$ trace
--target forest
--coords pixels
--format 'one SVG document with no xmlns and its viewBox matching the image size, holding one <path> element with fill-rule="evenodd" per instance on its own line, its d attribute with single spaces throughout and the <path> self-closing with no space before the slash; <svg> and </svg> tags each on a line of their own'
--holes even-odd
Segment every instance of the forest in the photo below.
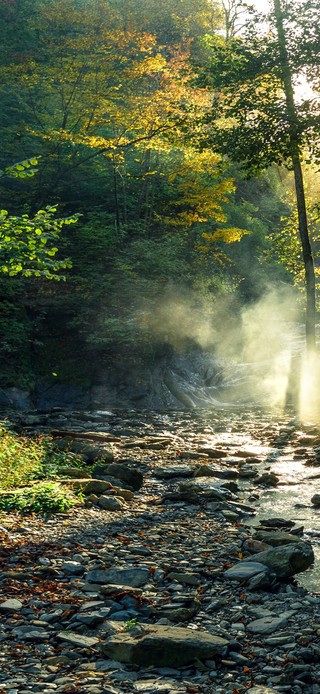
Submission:
<svg viewBox="0 0 320 694">
<path fill-rule="evenodd" d="M 0 178 L 0 390 L 16 388 L 31 392 L 60 385 L 89 389 L 102 383 L 119 384 L 130 372 L 136 383 L 172 350 L 182 350 L 194 345 L 213 350 L 211 332 L 204 336 L 199 326 L 204 315 L 214 329 L 275 288 L 291 288 L 301 322 L 307 317 L 307 339 L 312 345 L 317 314 L 320 221 L 319 176 L 320 74 L 319 5 L 313 0 L 265 2 L 264 14 L 239 0 L 64 0 L 0 0 L 1 139 Z"/>
</svg>

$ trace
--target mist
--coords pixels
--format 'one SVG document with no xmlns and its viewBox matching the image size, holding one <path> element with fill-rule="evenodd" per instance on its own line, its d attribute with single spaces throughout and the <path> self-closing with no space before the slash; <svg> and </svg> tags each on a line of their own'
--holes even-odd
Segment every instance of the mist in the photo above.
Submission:
<svg viewBox="0 0 320 694">
<path fill-rule="evenodd" d="M 238 404 L 244 403 L 272 408 L 284 408 L 286 404 L 298 404 L 301 419 L 317 418 L 320 413 L 320 398 L 317 385 L 320 374 L 320 362 L 317 355 L 305 357 L 305 332 L 296 288 L 287 285 L 267 287 L 263 295 L 258 301 L 243 306 L 236 295 L 218 296 L 211 301 L 196 294 L 173 287 L 163 295 L 148 315 L 143 311 L 144 323 L 151 338 L 165 342 L 178 352 L 184 352 L 192 343 L 202 349 L 212 364 L 212 373 L 219 373 L 219 387 L 217 386 L 217 400 Z"/>
</svg>

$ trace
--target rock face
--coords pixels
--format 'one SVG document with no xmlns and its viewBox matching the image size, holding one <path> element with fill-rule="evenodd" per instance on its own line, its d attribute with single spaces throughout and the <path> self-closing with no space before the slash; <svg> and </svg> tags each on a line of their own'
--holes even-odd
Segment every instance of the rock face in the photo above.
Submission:
<svg viewBox="0 0 320 694">
<path fill-rule="evenodd" d="M 226 639 L 201 631 L 193 631 L 185 628 L 157 625 L 145 625 L 140 633 L 132 635 L 126 631 L 111 636 L 107 642 L 101 647 L 104 654 L 115 660 L 122 662 L 146 666 L 154 665 L 156 667 L 180 667 L 191 663 L 196 659 L 211 659 L 220 658 L 227 654 L 228 643 Z"/>
<path fill-rule="evenodd" d="M 247 561 L 261 562 L 274 571 L 278 578 L 285 579 L 305 570 L 311 566 L 314 561 L 314 553 L 311 545 L 305 542 L 297 542 L 297 543 L 274 548 L 259 553 L 254 556 L 254 560 L 249 557 Z"/>
</svg>

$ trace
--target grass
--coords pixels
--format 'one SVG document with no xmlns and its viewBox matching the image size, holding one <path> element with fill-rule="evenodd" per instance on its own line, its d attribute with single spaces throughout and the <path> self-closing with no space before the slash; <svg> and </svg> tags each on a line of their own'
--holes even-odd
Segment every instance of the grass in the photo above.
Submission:
<svg viewBox="0 0 320 694">
<path fill-rule="evenodd" d="M 0 422 L 0 510 L 17 510 L 23 512 L 42 512 L 47 513 L 62 512 L 79 502 L 79 498 L 64 486 L 60 486 L 58 480 L 64 469 L 69 466 L 76 467 L 83 467 L 83 460 L 80 456 L 67 452 L 56 451 L 52 440 L 47 437 L 32 438 L 16 434 L 6 425 Z"/>
</svg>

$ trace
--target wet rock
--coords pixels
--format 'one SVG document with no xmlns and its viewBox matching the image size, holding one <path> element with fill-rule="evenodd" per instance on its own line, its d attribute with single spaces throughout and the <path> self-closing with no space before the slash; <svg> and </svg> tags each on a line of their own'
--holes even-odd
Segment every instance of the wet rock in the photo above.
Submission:
<svg viewBox="0 0 320 694">
<path fill-rule="evenodd" d="M 193 476 L 193 467 L 186 465 L 179 465 L 164 467 L 157 468 L 154 472 L 154 476 L 159 479 L 171 479 L 177 477 L 187 478 Z"/>
<path fill-rule="evenodd" d="M 291 528 L 295 525 L 294 521 L 278 517 L 273 517 L 275 518 L 264 519 L 259 521 L 262 526 L 274 528 Z"/>
<path fill-rule="evenodd" d="M 163 666 L 180 667 L 193 662 L 197 658 L 201 660 L 220 658 L 226 654 L 228 643 L 226 639 L 201 631 L 194 631 L 184 628 L 159 625 L 145 625 L 138 639 L 127 632 L 119 633 L 109 638 L 107 642 L 101 645 L 101 649 L 104 654 L 121 661 L 137 665 L 161 667 Z"/>
<path fill-rule="evenodd" d="M 233 479 L 238 478 L 239 474 L 237 470 L 230 469 L 220 470 L 208 465 L 200 465 L 195 467 L 194 472 L 194 477 L 214 477 L 222 479 Z"/>
<path fill-rule="evenodd" d="M 270 545 L 274 547 L 282 546 L 283 545 L 301 542 L 301 538 L 293 534 L 288 533 L 280 531 L 265 531 L 259 530 L 254 534 L 254 539 Z"/>
<path fill-rule="evenodd" d="M 270 549 L 255 555 L 254 561 L 257 562 L 264 564 L 274 571 L 278 578 L 285 579 L 305 570 L 311 566 L 314 561 L 314 553 L 310 544 L 301 541 L 299 542 Z M 249 562 L 253 561 L 248 557 Z"/>
<path fill-rule="evenodd" d="M 212 481 L 212 478 L 202 477 L 193 480 L 180 483 L 179 488 L 180 493 L 187 499 L 191 499 L 200 495 L 208 499 L 215 499 L 219 500 L 228 499 L 234 499 L 236 498 L 230 491 L 220 484 Z"/>
<path fill-rule="evenodd" d="M 313 496 L 311 499 L 312 504 L 316 507 L 319 508 L 320 506 L 320 494 L 318 493 L 314 495 Z"/>
<path fill-rule="evenodd" d="M 254 484 L 261 485 L 269 487 L 275 487 L 277 486 L 279 482 L 279 478 L 276 474 L 272 472 L 268 473 L 269 472 L 264 473 L 254 480 Z"/>
</svg>

